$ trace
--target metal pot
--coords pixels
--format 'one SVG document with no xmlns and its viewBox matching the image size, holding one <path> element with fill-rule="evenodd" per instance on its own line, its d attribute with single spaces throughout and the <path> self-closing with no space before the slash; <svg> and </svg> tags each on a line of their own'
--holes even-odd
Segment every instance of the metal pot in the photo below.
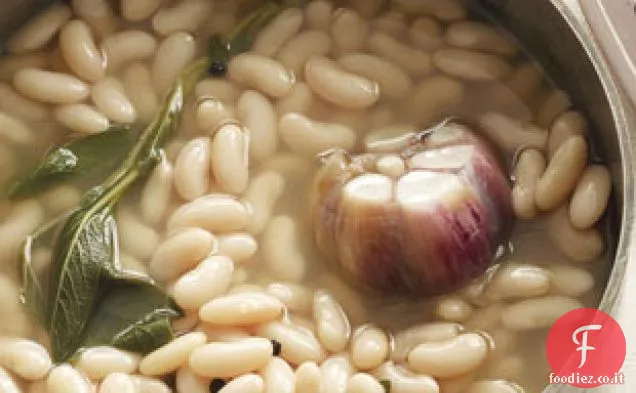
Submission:
<svg viewBox="0 0 636 393">
<path fill-rule="evenodd" d="M 611 228 L 613 238 L 618 240 L 614 250 L 613 267 L 598 308 L 612 315 L 616 315 L 618 303 L 624 287 L 624 280 L 632 234 L 632 223 L 634 215 L 633 166 L 628 123 L 625 102 L 598 47 L 590 37 L 589 33 L 568 7 L 564 5 L 563 0 L 540 0 L 524 1 L 502 0 L 466 0 L 469 6 L 476 5 L 495 18 L 497 22 L 516 35 L 529 51 L 545 68 L 557 85 L 569 92 L 576 106 L 583 109 L 591 121 L 594 132 L 591 137 L 594 148 L 608 165 L 613 176 L 614 200 Z M 0 44 L 9 33 L 50 0 L 1 0 L 0 5 Z M 544 392 L 566 391 L 556 386 L 547 387 Z"/>
</svg>

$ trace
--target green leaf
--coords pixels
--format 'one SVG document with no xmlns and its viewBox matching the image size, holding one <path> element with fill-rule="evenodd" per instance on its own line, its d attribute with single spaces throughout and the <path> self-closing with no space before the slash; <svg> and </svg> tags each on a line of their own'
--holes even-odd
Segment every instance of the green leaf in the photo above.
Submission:
<svg viewBox="0 0 636 393">
<path fill-rule="evenodd" d="M 44 158 L 19 181 L 13 186 L 9 194 L 11 198 L 17 198 L 28 197 L 65 182 L 83 179 L 89 177 L 97 177 L 111 171 L 120 164 L 134 143 L 134 136 L 130 130 L 123 126 L 116 126 L 104 132 L 90 135 L 70 142 L 47 153 Z"/>
</svg>

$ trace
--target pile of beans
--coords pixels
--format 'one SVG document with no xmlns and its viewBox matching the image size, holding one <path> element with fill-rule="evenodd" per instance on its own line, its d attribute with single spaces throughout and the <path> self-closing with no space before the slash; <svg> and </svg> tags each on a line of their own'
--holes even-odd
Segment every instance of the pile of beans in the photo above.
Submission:
<svg viewBox="0 0 636 393">
<path fill-rule="evenodd" d="M 141 190 L 121 203 L 117 212 L 124 269 L 151 275 L 166 288 L 187 315 L 173 323 L 179 337 L 146 357 L 105 346 L 85 350 L 75 364 L 52 365 L 46 336 L 30 319 L 20 303 L 17 275 L 12 269 L 21 240 L 47 220 L 77 205 L 84 190 L 74 186 L 60 186 L 36 198 L 14 203 L 0 200 L 0 365 L 0 391 L 8 393 L 157 393 L 175 391 L 179 393 L 384 393 L 383 381 L 391 381 L 391 393 L 512 393 L 540 391 L 547 382 L 544 353 L 545 329 L 567 311 L 594 304 L 604 284 L 598 281 L 606 267 L 606 240 L 599 228 L 610 197 L 611 177 L 604 165 L 591 163 L 587 120 L 572 104 L 566 93 L 553 87 L 505 31 L 470 16 L 456 0 L 394 0 L 387 12 L 381 0 L 352 0 L 339 4 L 318 0 L 282 12 L 259 34 L 251 51 L 232 58 L 226 78 L 207 78 L 198 83 L 185 108 L 182 128 Z M 457 292 L 440 298 L 397 304 L 366 298 L 324 268 L 319 254 L 307 243 L 305 187 L 311 177 L 315 154 L 333 148 L 373 150 L 379 142 L 437 122 L 450 114 L 473 121 L 512 163 L 513 205 L 518 222 L 509 250 L 483 277 Z M 103 132 L 113 123 L 148 123 L 183 66 L 204 52 L 208 37 L 229 31 L 240 17 L 237 0 L 122 0 L 116 8 L 107 0 L 73 0 L 71 5 L 55 3 L 33 18 L 8 40 L 0 65 L 0 184 L 7 183 L 24 164 L 23 157 L 38 158 L 37 147 L 64 140 L 68 131 L 78 135 Z M 34 266 L 43 270 L 50 263 L 51 249 L 44 247 L 35 251 Z"/>
</svg>

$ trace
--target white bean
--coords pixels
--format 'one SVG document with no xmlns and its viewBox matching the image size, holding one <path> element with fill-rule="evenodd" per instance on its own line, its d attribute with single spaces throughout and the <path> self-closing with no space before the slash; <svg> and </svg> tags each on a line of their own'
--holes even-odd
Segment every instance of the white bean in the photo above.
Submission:
<svg viewBox="0 0 636 393">
<path fill-rule="evenodd" d="M 29 54 L 3 56 L 0 60 L 0 81 L 7 82 L 12 81 L 14 74 L 22 68 L 36 68 L 40 69 L 49 67 L 49 57 L 46 53 L 40 52 Z"/>
<path fill-rule="evenodd" d="M 437 303 L 435 312 L 440 319 L 451 322 L 460 322 L 464 321 L 470 317 L 473 311 L 472 307 L 464 300 L 458 297 L 446 297 L 439 300 Z"/>
<path fill-rule="evenodd" d="M 335 11 L 332 20 L 330 30 L 338 53 L 341 54 L 357 52 L 363 49 L 366 40 L 369 32 L 369 25 L 367 21 L 355 11 L 350 9 L 341 8 Z"/>
<path fill-rule="evenodd" d="M 8 114 L 24 120 L 39 121 L 46 121 L 49 117 L 49 110 L 47 106 L 39 102 L 34 101 L 20 94 L 6 83 L 0 83 L 0 94 L 3 98 L 0 102 L 0 110 Z"/>
<path fill-rule="evenodd" d="M 150 176 L 147 183 L 143 189 L 141 196 L 140 205 L 141 214 L 145 221 L 152 225 L 157 225 L 163 220 L 173 189 L 173 167 L 163 153 L 159 162 Z"/>
<path fill-rule="evenodd" d="M 121 0 L 121 4 L 120 7 L 122 16 L 127 20 L 133 22 L 138 22 L 149 18 L 159 7 L 162 4 L 163 0 Z"/>
<path fill-rule="evenodd" d="M 134 107 L 139 119 L 145 123 L 150 123 L 157 112 L 159 105 L 159 101 L 153 87 L 151 74 L 148 68 L 141 63 L 133 63 L 124 71 L 123 78 L 126 94 L 130 100 Z"/>
<path fill-rule="evenodd" d="M 27 199 L 12 206 L 4 221 L 0 225 L 0 239 L 2 239 L 0 246 L 0 257 L 5 263 L 16 262 L 19 255 L 19 251 L 25 238 L 33 232 L 44 221 L 45 213 L 43 208 L 37 200 Z M 6 327 L 11 331 L 10 326 Z"/>
<path fill-rule="evenodd" d="M 279 100 L 276 105 L 276 110 L 279 116 L 289 113 L 294 113 L 307 114 L 311 109 L 314 103 L 314 97 L 311 90 L 307 84 L 299 82 L 294 87 L 291 93 L 287 96 Z"/>
<path fill-rule="evenodd" d="M 258 244 L 254 237 L 247 233 L 242 233 L 239 232 L 218 236 L 219 247 L 218 254 L 227 256 L 234 261 L 238 263 L 246 261 L 253 257 L 259 249 Z"/>
<path fill-rule="evenodd" d="M 137 393 L 137 387 L 135 384 L 135 382 L 129 375 L 120 373 L 113 373 L 108 375 L 100 385 L 98 392 L 101 393 Z"/>
<path fill-rule="evenodd" d="M 587 134 L 589 126 L 587 121 L 581 113 L 576 111 L 567 111 L 556 118 L 550 130 L 550 135 L 548 143 L 548 157 L 552 158 L 560 146 L 571 136 L 579 135 L 584 136 Z"/>
<path fill-rule="evenodd" d="M 318 340 L 311 331 L 286 324 L 276 321 L 259 326 L 255 331 L 257 335 L 265 337 L 269 339 L 278 341 L 281 345 L 281 357 L 291 364 L 298 365 L 308 361 L 320 363 L 324 360 L 326 354 Z"/>
<path fill-rule="evenodd" d="M 573 193 L 569 209 L 571 222 L 574 227 L 581 230 L 590 228 L 600 220 L 604 213 L 608 205 L 611 189 L 611 174 L 605 166 L 601 165 L 590 165 L 583 173 Z"/>
<path fill-rule="evenodd" d="M 394 11 L 388 11 L 374 20 L 373 24 L 373 28 L 378 31 L 391 36 L 395 38 L 401 38 L 407 34 L 408 27 L 408 23 L 404 14 L 400 12 Z"/>
<path fill-rule="evenodd" d="M 52 188 L 45 192 L 40 196 L 40 200 L 46 210 L 55 214 L 62 214 L 71 210 L 80 204 L 83 194 L 78 188 L 68 185 L 63 185 Z"/>
<path fill-rule="evenodd" d="M 442 342 L 423 343 L 415 347 L 408 355 L 408 363 L 411 368 L 418 372 L 436 377 L 450 378 L 464 374 L 474 370 L 482 364 L 488 355 L 488 344 L 482 335 L 475 333 L 466 333 Z"/>
<path fill-rule="evenodd" d="M 213 325 L 232 326 L 241 326 L 258 324 L 270 321 L 277 318 L 282 314 L 283 308 L 283 304 L 277 299 L 269 295 L 261 293 L 239 293 L 216 298 L 210 301 L 201 307 L 199 314 L 201 320 Z"/>
<path fill-rule="evenodd" d="M 11 374 L 7 371 L 4 368 L 0 367 L 0 391 L 4 393 L 22 393 L 21 389 L 17 382 L 12 378 Z"/>
<path fill-rule="evenodd" d="M 362 373 L 357 373 L 350 378 L 348 382 L 346 392 L 349 393 L 384 393 L 385 391 L 383 386 L 379 381 L 368 374 Z"/>
<path fill-rule="evenodd" d="M 463 330 L 462 326 L 456 323 L 446 322 L 434 322 L 421 325 L 415 326 L 400 332 L 396 335 L 394 339 L 391 357 L 394 362 L 402 362 L 406 359 L 409 352 L 416 346 L 423 343 L 432 342 L 441 342 L 458 336 Z"/>
<path fill-rule="evenodd" d="M 413 95 L 408 106 L 409 115 L 412 120 L 416 122 L 421 122 L 425 124 L 430 124 L 442 117 L 450 114 L 458 106 L 463 102 L 465 94 L 465 88 L 463 84 L 452 78 L 442 75 L 436 75 L 422 80 L 413 90 Z"/>
<path fill-rule="evenodd" d="M 190 228 L 182 231 L 167 239 L 156 249 L 149 266 L 149 270 L 154 278 L 161 281 L 167 281 L 175 278 L 184 272 L 190 270 L 211 253 L 217 249 L 217 242 L 213 235 L 206 231 L 198 228 Z"/>
<path fill-rule="evenodd" d="M 412 23 L 409 29 L 409 39 L 414 46 L 425 51 L 432 51 L 440 48 L 443 44 L 443 35 L 442 37 L 443 30 L 440 24 L 437 20 L 427 17 L 420 17 Z"/>
<path fill-rule="evenodd" d="M 311 312 L 313 305 L 313 292 L 309 289 L 301 285 L 290 283 L 278 283 L 276 282 L 269 285 L 266 290 L 267 293 L 281 301 L 287 309 L 294 312 L 305 313 Z"/>
<path fill-rule="evenodd" d="M 228 77 L 232 80 L 245 86 L 259 91 L 266 95 L 276 98 L 281 98 L 290 93 L 295 83 L 295 74 L 289 70 L 279 61 L 260 55 L 249 53 L 244 53 L 233 57 L 228 66 Z"/>
<path fill-rule="evenodd" d="M 573 266 L 562 265 L 560 266 L 550 266 L 551 282 L 556 292 L 560 295 L 566 296 L 574 298 L 578 298 L 588 293 L 594 288 L 595 282 L 594 276 L 588 270 Z"/>
<path fill-rule="evenodd" d="M 175 284 L 173 291 L 173 296 L 178 305 L 186 310 L 196 311 L 207 302 L 227 292 L 230 286 L 233 272 L 234 272 L 234 264 L 230 258 L 222 256 L 210 256 L 202 262 L 193 270 L 180 277 Z"/>
<path fill-rule="evenodd" d="M 260 55 L 271 57 L 278 53 L 284 45 L 298 33 L 304 20 L 303 12 L 297 8 L 289 8 L 278 15 L 266 26 L 261 31 L 256 38 L 252 47 L 252 51 Z"/>
<path fill-rule="evenodd" d="M 440 388 L 437 382 L 432 377 L 423 375 L 417 375 L 412 373 L 404 368 L 396 366 L 390 362 L 387 362 L 379 368 L 373 371 L 373 375 L 378 378 L 387 380 L 391 382 L 391 393 L 440 393 Z"/>
<path fill-rule="evenodd" d="M 548 234 L 553 242 L 561 252 L 565 256 L 572 261 L 577 262 L 592 262 L 598 259 L 604 251 L 604 240 L 602 235 L 599 230 L 593 227 L 585 230 L 578 230 L 574 228 L 570 220 L 568 206 L 565 204 L 550 215 L 547 222 Z"/>
<path fill-rule="evenodd" d="M 114 13 L 112 8 L 107 0 L 70 0 L 76 15 L 90 25 L 95 33 L 101 38 L 103 38 L 113 33 L 118 28 L 118 19 Z"/>
<path fill-rule="evenodd" d="M 134 381 L 137 388 L 137 393 L 172 393 L 172 391 L 163 381 L 155 379 L 137 375 L 133 375 L 132 377 Z"/>
<path fill-rule="evenodd" d="M 502 381 L 480 381 L 474 383 L 470 385 L 466 391 L 466 393 L 516 393 L 523 392 L 522 388 L 517 385 L 510 382 Z"/>
<path fill-rule="evenodd" d="M 15 74 L 14 79 L 14 84 L 16 89 L 27 97 L 42 102 L 60 104 L 73 103 L 81 101 L 88 97 L 90 90 L 86 84 L 77 78 L 67 74 L 35 69 L 23 69 Z"/>
<path fill-rule="evenodd" d="M 393 0 L 393 4 L 397 9 L 409 14 L 413 14 L 418 15 L 423 14 L 433 16 L 442 21 L 453 21 L 465 19 L 467 15 L 467 11 L 463 7 L 459 1 L 455 0 L 421 0 L 417 1 L 407 0 Z"/>
<path fill-rule="evenodd" d="M 232 380 L 219 391 L 219 393 L 263 393 L 265 390 L 265 384 L 263 380 L 260 376 L 252 374 L 247 374 L 238 377 Z"/>
<path fill-rule="evenodd" d="M 250 139 L 246 130 L 235 124 L 230 123 L 223 125 L 217 131 L 212 140 L 210 147 L 210 162 L 213 175 L 219 187 L 224 191 L 232 194 L 239 195 L 245 191 L 249 182 L 249 155 Z"/>
<path fill-rule="evenodd" d="M 509 75 L 512 71 L 511 66 L 504 60 L 494 55 L 480 53 L 467 50 L 453 49 L 440 49 L 433 56 L 433 62 L 438 69 L 451 76 L 470 81 L 488 81 L 499 80 Z"/>
<path fill-rule="evenodd" d="M 44 48 L 53 38 L 59 30 L 72 16 L 72 11 L 68 5 L 55 3 L 39 13 L 25 24 L 8 39 L 6 46 L 7 50 L 11 53 L 21 53 L 32 52 Z"/>
<path fill-rule="evenodd" d="M 265 393 L 295 393 L 295 378 L 294 371 L 287 362 L 278 357 L 274 357 L 261 372 L 261 374 L 265 382 Z"/>
<path fill-rule="evenodd" d="M 277 279 L 295 282 L 301 281 L 306 274 L 307 266 L 307 262 L 300 249 L 300 238 L 298 225 L 294 219 L 288 216 L 277 216 L 272 218 L 264 231 L 262 239 L 262 250 L 263 258 L 271 274 Z"/>
<path fill-rule="evenodd" d="M 53 114 L 56 120 L 66 127 L 75 132 L 89 134 L 102 132 L 107 130 L 110 124 L 110 123 L 107 117 L 93 107 L 85 104 L 69 104 L 58 107 Z"/>
<path fill-rule="evenodd" d="M 7 114 L 0 112 L 0 139 L 19 145 L 29 145 L 35 142 L 35 132 L 21 120 Z"/>
<path fill-rule="evenodd" d="M 189 358 L 191 353 L 201 347 L 207 342 L 207 338 L 205 334 L 200 332 L 193 332 L 174 339 L 169 343 L 145 356 L 141 361 L 139 365 L 139 369 L 140 373 L 150 376 L 155 376 L 167 374 L 176 371 Z"/>
<path fill-rule="evenodd" d="M 298 393 L 318 393 L 322 392 L 322 375 L 318 366 L 313 362 L 305 362 L 296 369 L 295 376 L 295 391 Z"/>
<path fill-rule="evenodd" d="M 353 337 L 350 349 L 352 362 L 356 369 L 361 370 L 370 370 L 379 367 L 387 358 L 389 351 L 389 340 L 386 333 L 378 327 L 370 325 L 360 327 Z"/>
<path fill-rule="evenodd" d="M 375 33 L 370 36 L 368 44 L 370 51 L 375 54 L 393 62 L 406 71 L 411 77 L 421 77 L 429 74 L 433 71 L 431 57 L 426 53 L 418 49 L 413 48 L 384 33 Z"/>
<path fill-rule="evenodd" d="M 547 165 L 545 158 L 539 150 L 535 149 L 524 149 L 517 159 L 514 174 L 514 185 L 511 196 L 513 209 L 517 218 L 528 220 L 533 219 L 537 216 L 537 211 L 535 201 L 535 194 L 536 184 L 538 180 L 544 173 Z"/>
<path fill-rule="evenodd" d="M 152 24 L 154 31 L 161 35 L 168 35 L 182 31 L 193 32 L 199 29 L 210 16 L 213 6 L 213 2 L 206 0 L 191 0 L 178 3 L 175 6 L 162 8 L 155 14 L 152 20 Z"/>
<path fill-rule="evenodd" d="M 118 373 L 131 374 L 136 372 L 141 359 L 139 355 L 124 351 L 111 347 L 102 346 L 89 348 L 82 352 L 76 365 L 76 367 L 92 380 L 102 380 L 112 373 Z"/>
<path fill-rule="evenodd" d="M 167 227 L 169 231 L 190 227 L 197 227 L 205 229 L 213 233 L 224 233 L 242 230 L 247 227 L 251 214 L 249 207 L 231 195 L 207 195 L 197 199 L 190 203 L 183 205 L 174 212 L 168 221 Z"/>
<path fill-rule="evenodd" d="M 195 87 L 195 93 L 198 98 L 213 98 L 222 102 L 225 104 L 234 104 L 238 99 L 241 94 L 241 90 L 233 83 L 225 79 L 217 79 L 212 78 L 208 79 L 204 79 L 197 83 Z"/>
<path fill-rule="evenodd" d="M 567 93 L 561 90 L 554 90 L 547 95 L 542 103 L 537 110 L 536 116 L 536 122 L 540 127 L 549 128 L 552 126 L 554 121 L 562 114 L 571 108 L 572 103 Z"/>
<path fill-rule="evenodd" d="M 577 300 L 565 297 L 555 296 L 532 299 L 527 299 L 505 307 L 502 314 L 502 321 L 504 326 L 510 330 L 519 331 L 535 330 L 547 328 L 551 326 L 564 314 L 575 309 L 582 308 L 583 304 Z"/>
<path fill-rule="evenodd" d="M 325 31 L 329 29 L 331 22 L 332 13 L 333 9 L 331 2 L 322 0 L 313 1 L 308 4 L 305 9 L 306 18 L 307 24 L 310 28 Z"/>
<path fill-rule="evenodd" d="M 354 371 L 350 361 L 345 355 L 335 355 L 325 360 L 320 367 L 323 379 L 323 388 L 325 392 L 336 393 L 346 393 L 348 382 Z"/>
<path fill-rule="evenodd" d="M 249 152 L 251 157 L 258 161 L 264 160 L 274 154 L 278 145 L 278 137 L 277 133 L 278 121 L 274 107 L 268 98 L 261 94 L 255 91 L 246 91 L 240 97 L 237 104 L 237 110 L 238 118 L 249 131 L 250 141 Z M 293 93 L 286 97 L 291 97 Z"/>
<path fill-rule="evenodd" d="M 191 369 L 186 365 L 184 365 L 177 371 L 176 376 L 176 392 L 181 393 L 209 393 L 210 389 L 210 381 L 206 379 L 200 377 L 193 373 Z"/>
<path fill-rule="evenodd" d="M 506 300 L 518 298 L 527 298 L 541 296 L 547 294 L 550 288 L 550 273 L 543 268 L 537 266 L 525 264 L 508 264 L 498 269 L 486 290 L 487 296 L 493 299 L 500 300 Z"/>
<path fill-rule="evenodd" d="M 279 172 L 271 170 L 266 170 L 255 177 L 251 182 L 244 196 L 244 201 L 250 205 L 253 211 L 253 214 L 247 227 L 249 232 L 254 235 L 260 234 L 265 228 L 270 218 L 275 205 L 284 192 L 286 183 L 285 178 Z"/>
<path fill-rule="evenodd" d="M 209 133 L 213 133 L 215 131 L 225 123 L 232 123 L 236 116 L 234 107 L 225 103 L 218 99 L 214 98 L 205 98 L 196 104 L 196 121 L 199 129 L 208 131 Z"/>
<path fill-rule="evenodd" d="M 207 344 L 195 350 L 190 356 L 189 361 L 189 365 L 193 372 L 201 376 L 215 378 L 229 378 L 234 377 L 261 369 L 269 363 L 273 356 L 273 349 L 272 344 L 268 339 L 260 338 L 249 338 L 239 341 L 227 343 L 213 343 Z"/>
<path fill-rule="evenodd" d="M 30 335 L 32 331 L 32 323 L 24 311 L 24 307 L 21 301 L 21 297 L 20 289 L 16 283 L 3 274 L 0 274 L 0 318 L 7 320 L 11 320 L 12 324 L 4 324 L 0 325 L 0 334 L 9 337 L 18 337 Z"/>
<path fill-rule="evenodd" d="M 92 391 L 91 386 L 84 376 L 71 366 L 67 364 L 62 364 L 52 369 L 48 375 L 46 385 L 47 393 L 89 393 Z"/>
<path fill-rule="evenodd" d="M 314 318 L 318 338 L 325 348 L 332 352 L 339 352 L 344 350 L 349 340 L 351 333 L 351 327 L 347 317 L 343 309 L 331 295 L 324 291 L 317 291 L 314 295 L 314 303 L 313 308 Z"/>
<path fill-rule="evenodd" d="M 109 36 L 102 41 L 102 48 L 106 57 L 108 71 L 116 71 L 122 66 L 131 62 L 144 60 L 151 57 L 155 52 L 157 48 L 157 43 L 154 37 L 146 32 L 139 30 L 125 30 Z"/>
<path fill-rule="evenodd" d="M 3 339 L 0 343 L 1 352 L 0 357 L 0 365 L 23 379 L 32 381 L 41 379 L 45 377 L 52 365 L 51 359 L 46 348 L 34 341 L 19 339 Z"/>
<path fill-rule="evenodd" d="M 59 47 L 66 63 L 70 68 L 74 72 L 81 78 L 88 81 L 93 82 L 100 80 L 105 76 L 105 71 L 106 63 L 95 44 L 90 28 L 86 23 L 80 20 L 73 20 L 65 25 L 60 33 L 59 40 Z"/>
<path fill-rule="evenodd" d="M 518 48 L 513 41 L 496 28 L 481 22 L 471 21 L 464 21 L 451 24 L 446 31 L 445 37 L 445 41 L 452 46 L 459 48 L 481 51 L 506 56 L 513 56 L 517 53 Z"/>
<path fill-rule="evenodd" d="M 137 116 L 135 108 L 126 96 L 123 85 L 119 80 L 109 77 L 94 84 L 91 93 L 91 97 L 97 108 L 107 117 L 114 122 L 128 124 L 133 123 Z"/>
<path fill-rule="evenodd" d="M 343 108 L 354 109 L 362 109 L 372 106 L 379 98 L 380 91 L 377 83 L 364 77 L 348 72 L 343 69 L 335 62 L 324 57 L 315 56 L 308 60 L 305 66 L 305 77 L 308 84 L 314 92 L 324 99 L 334 104 Z"/>
<path fill-rule="evenodd" d="M 398 99 L 404 97 L 408 92 L 412 84 L 410 77 L 400 68 L 389 61 L 372 55 L 359 53 L 354 53 L 342 56 L 338 59 L 338 63 L 345 69 L 369 79 L 377 82 L 379 86 L 381 95 L 384 94 L 391 99 Z"/>
<path fill-rule="evenodd" d="M 489 305 L 478 308 L 473 314 L 473 316 L 467 321 L 464 324 L 467 329 L 485 331 L 489 331 L 499 326 L 503 309 L 502 303 L 494 303 Z"/>
<path fill-rule="evenodd" d="M 356 135 L 354 130 L 347 126 L 335 123 L 325 123 L 312 120 L 305 116 L 297 113 L 289 113 L 281 117 L 279 124 L 279 135 L 291 150 L 298 154 L 311 157 L 331 149 L 338 148 L 349 150 L 355 146 L 356 142 Z"/>
<path fill-rule="evenodd" d="M 303 70 L 306 63 L 312 56 L 325 56 L 330 52 L 332 45 L 330 36 L 321 30 L 309 30 L 301 33 L 289 40 L 281 49 L 277 57 L 288 69 L 296 75 L 302 75 Z"/>
<path fill-rule="evenodd" d="M 529 126 L 525 126 L 513 119 L 503 114 L 492 112 L 482 115 L 479 119 L 479 124 L 485 135 L 489 138 L 501 149 L 507 154 L 511 155 L 523 148 L 532 148 L 543 151 L 546 145 L 548 135 L 546 131 Z"/>
<path fill-rule="evenodd" d="M 166 37 L 158 46 L 154 59 L 152 69 L 152 76 L 156 92 L 161 96 L 167 91 L 178 76 L 183 68 L 195 57 L 196 51 L 196 44 L 193 36 L 184 32 L 177 32 Z"/>
<path fill-rule="evenodd" d="M 210 141 L 208 137 L 200 137 L 191 140 L 185 145 L 179 154 L 175 164 L 174 173 L 174 187 L 178 194 L 185 200 L 191 201 L 204 195 L 209 190 L 210 172 Z"/>
<path fill-rule="evenodd" d="M 587 164 L 588 154 L 588 148 L 586 140 L 580 136 L 572 136 L 565 141 L 559 148 L 548 164 L 545 173 L 536 183 L 535 201 L 538 208 L 544 211 L 549 211 L 554 209 L 565 202 L 575 189 L 585 170 Z"/>
</svg>

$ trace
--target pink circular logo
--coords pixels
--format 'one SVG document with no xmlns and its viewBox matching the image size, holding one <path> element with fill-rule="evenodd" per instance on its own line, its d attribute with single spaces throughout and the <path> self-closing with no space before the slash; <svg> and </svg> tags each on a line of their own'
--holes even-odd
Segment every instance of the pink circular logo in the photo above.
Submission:
<svg viewBox="0 0 636 393">
<path fill-rule="evenodd" d="M 549 376 L 551 384 L 566 384 L 581 388 L 591 388 L 609 384 L 623 384 L 620 372 L 626 357 L 626 342 L 624 334 L 619 324 L 609 315 L 599 310 L 588 308 L 581 308 L 569 312 L 559 318 L 550 330 L 547 338 L 546 351 L 548 361 L 553 372 Z"/>
</svg>

